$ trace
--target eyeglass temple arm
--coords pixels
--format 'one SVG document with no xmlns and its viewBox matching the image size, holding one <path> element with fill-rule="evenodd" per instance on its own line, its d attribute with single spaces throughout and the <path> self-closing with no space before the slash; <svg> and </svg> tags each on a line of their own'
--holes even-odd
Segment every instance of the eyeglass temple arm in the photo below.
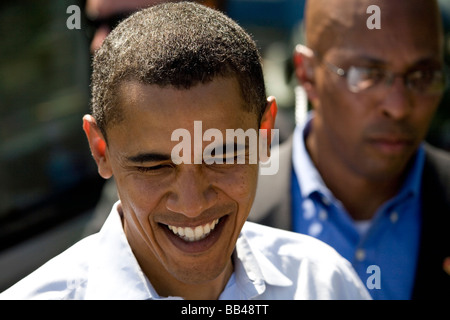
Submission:
<svg viewBox="0 0 450 320">
<path fill-rule="evenodd" d="M 314 51 L 308 47 L 304 45 L 300 44 L 297 44 L 295 48 L 295 51 L 309 58 L 313 58 L 315 55 Z M 346 74 L 345 70 L 327 62 L 325 62 L 325 63 L 330 70 L 334 72 L 340 76 L 346 76 Z"/>
<path fill-rule="evenodd" d="M 345 70 L 334 65 L 328 62 L 325 62 L 326 66 L 332 71 L 336 73 L 338 75 L 343 77 L 346 76 L 346 72 Z"/>
</svg>

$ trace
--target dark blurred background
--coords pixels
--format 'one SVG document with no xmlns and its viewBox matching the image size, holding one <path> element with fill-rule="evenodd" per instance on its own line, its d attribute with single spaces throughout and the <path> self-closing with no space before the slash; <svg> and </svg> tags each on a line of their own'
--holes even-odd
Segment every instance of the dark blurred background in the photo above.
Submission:
<svg viewBox="0 0 450 320">
<path fill-rule="evenodd" d="M 2 0 L 0 4 L 0 253 L 0 292 L 81 238 L 100 195 L 104 181 L 99 177 L 82 129 L 82 116 L 89 111 L 89 89 L 90 61 L 89 44 L 83 11 L 84 0 Z M 252 34 L 262 51 L 268 94 L 276 96 L 280 107 L 280 114 L 277 125 L 281 132 L 280 139 L 284 140 L 289 135 L 295 124 L 296 86 L 291 58 L 295 44 L 302 41 L 302 23 L 304 0 L 227 0 L 225 11 Z M 429 133 L 428 141 L 437 146 L 450 150 L 450 121 L 449 94 L 447 90 Z M 446 62 L 450 65 L 450 0 L 441 0 L 446 33 Z M 65 24 L 71 13 L 65 13 L 70 5 L 77 5 L 81 9 L 82 19 L 81 29 L 69 30 Z"/>
</svg>

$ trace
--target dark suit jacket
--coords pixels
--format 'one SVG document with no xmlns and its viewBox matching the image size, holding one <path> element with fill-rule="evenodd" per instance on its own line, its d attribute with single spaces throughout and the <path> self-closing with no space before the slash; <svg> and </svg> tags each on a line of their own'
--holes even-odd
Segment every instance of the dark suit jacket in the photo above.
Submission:
<svg viewBox="0 0 450 320">
<path fill-rule="evenodd" d="M 450 154 L 425 144 L 426 156 L 422 184 L 422 221 L 419 257 L 413 294 L 413 299 L 450 299 L 450 274 L 444 271 L 443 264 L 445 259 L 450 257 Z M 257 194 L 248 220 L 287 230 L 292 230 L 291 211 L 291 195 L 290 191 L 292 168 L 292 137 L 271 152 L 278 153 L 280 162 L 278 174 L 274 176 L 259 176 Z"/>
</svg>

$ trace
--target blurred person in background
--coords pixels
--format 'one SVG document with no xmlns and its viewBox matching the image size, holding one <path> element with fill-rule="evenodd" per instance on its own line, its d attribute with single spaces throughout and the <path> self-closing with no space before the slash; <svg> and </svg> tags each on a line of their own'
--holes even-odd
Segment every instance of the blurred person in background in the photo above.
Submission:
<svg viewBox="0 0 450 320">
<path fill-rule="evenodd" d="M 90 49 L 92 53 L 99 48 L 105 38 L 118 23 L 122 20 L 138 10 L 161 3 L 168 2 L 176 2 L 181 0 L 86 0 L 85 13 L 90 26 Z M 195 0 L 195 2 L 223 11 L 225 10 L 225 0 Z"/>
<path fill-rule="evenodd" d="M 103 183 L 97 174 L 80 128 L 80 117 L 87 112 L 89 101 L 89 51 L 84 30 L 69 28 L 67 22 L 73 16 L 66 11 L 73 5 L 78 5 L 77 19 L 82 27 L 81 1 L 61 0 L 39 1 L 26 0 L 22 1 L 2 1 L 0 5 L 0 34 L 3 40 L 0 50 L 0 161 L 0 230 L 0 291 L 41 265 L 44 261 L 65 249 L 79 239 L 86 218 L 92 215 L 92 209 L 98 199 Z"/>
<path fill-rule="evenodd" d="M 450 224 L 450 155 L 425 143 L 424 139 L 445 87 L 442 28 L 438 3 L 431 0 L 377 1 L 381 16 L 381 29 L 367 28 L 368 7 L 375 3 L 365 0 L 352 0 L 344 4 L 337 0 L 309 0 L 306 9 L 306 46 L 298 45 L 294 57 L 296 77 L 305 90 L 313 109 L 305 122 L 298 124 L 291 139 L 277 149 L 280 159 L 280 170 L 276 176 L 261 176 L 250 220 L 269 225 L 311 235 L 328 243 L 351 262 L 375 299 L 450 298 L 450 243 L 448 239 Z"/>
</svg>

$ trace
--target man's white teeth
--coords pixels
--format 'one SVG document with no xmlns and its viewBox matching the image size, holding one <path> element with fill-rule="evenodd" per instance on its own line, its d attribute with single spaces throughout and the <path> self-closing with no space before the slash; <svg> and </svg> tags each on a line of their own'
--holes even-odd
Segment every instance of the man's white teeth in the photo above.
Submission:
<svg viewBox="0 0 450 320">
<path fill-rule="evenodd" d="M 194 228 L 188 227 L 179 227 L 168 225 L 168 227 L 172 232 L 180 237 L 186 241 L 187 241 L 191 242 L 200 240 L 205 238 L 213 230 L 220 220 L 218 218 L 210 223 L 203 225 L 198 226 L 193 229 Z"/>
</svg>

